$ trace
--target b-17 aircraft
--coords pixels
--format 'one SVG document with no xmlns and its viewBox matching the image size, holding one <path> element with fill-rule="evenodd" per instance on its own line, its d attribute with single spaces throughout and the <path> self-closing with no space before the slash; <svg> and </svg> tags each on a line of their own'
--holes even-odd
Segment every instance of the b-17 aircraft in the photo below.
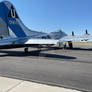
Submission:
<svg viewBox="0 0 92 92">
<path fill-rule="evenodd" d="M 17 13 L 15 8 L 14 8 L 13 4 L 8 1 L 3 1 L 1 2 L 0 3 L 0 48 L 3 49 L 10 48 L 25 47 L 24 51 L 27 52 L 28 52 L 28 47 L 38 47 L 42 45 L 54 45 L 58 43 L 59 41 L 58 39 L 50 38 L 53 37 L 53 34 L 48 35 L 47 33 L 39 32 L 28 29 L 22 22 L 19 17 Z M 60 38 L 62 36 L 61 34 Z"/>
<path fill-rule="evenodd" d="M 63 35 L 61 31 L 59 34 L 59 35 L 55 33 L 50 33 L 50 34 L 42 32 L 39 32 L 31 30 L 25 26 L 21 20 L 20 19 L 17 13 L 15 8 L 11 2 L 7 1 L 4 1 L 0 2 L 0 49 L 16 48 L 23 47 L 24 47 L 25 54 L 26 53 L 28 52 L 28 48 L 31 47 L 38 47 L 36 48 L 43 46 L 43 45 L 48 46 L 48 45 L 50 46 L 55 45 L 59 43 L 62 43 L 66 41 L 69 42 L 73 41 L 74 40 L 70 38 L 69 37 L 67 41 L 67 39 L 62 39 L 64 40 L 60 39 L 65 36 L 67 37 L 67 36 L 64 32 Z"/>
<path fill-rule="evenodd" d="M 68 36 L 65 36 L 60 39 L 62 40 L 66 40 L 67 42 L 69 38 L 69 41 L 73 42 L 71 41 L 76 42 L 92 42 L 92 35 L 89 34 L 87 29 L 86 28 L 85 34 L 81 36 L 75 35 L 74 31 L 72 31 L 72 35 Z"/>
</svg>

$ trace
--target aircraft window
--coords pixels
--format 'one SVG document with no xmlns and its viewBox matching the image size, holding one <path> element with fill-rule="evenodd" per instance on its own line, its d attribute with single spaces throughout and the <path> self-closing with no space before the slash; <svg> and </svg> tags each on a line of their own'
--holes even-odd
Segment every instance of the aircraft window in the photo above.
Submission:
<svg viewBox="0 0 92 92">
<path fill-rule="evenodd" d="M 13 6 L 11 6 L 11 10 L 9 12 L 8 17 L 13 18 L 18 18 L 18 16 Z"/>
</svg>

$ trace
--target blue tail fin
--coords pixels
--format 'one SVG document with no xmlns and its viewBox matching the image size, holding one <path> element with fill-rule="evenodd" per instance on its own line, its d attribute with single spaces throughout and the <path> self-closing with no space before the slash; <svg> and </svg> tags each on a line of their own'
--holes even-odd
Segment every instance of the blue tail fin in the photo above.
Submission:
<svg viewBox="0 0 92 92">
<path fill-rule="evenodd" d="M 25 37 L 29 35 L 29 31 L 24 25 L 21 21 L 16 11 L 16 10 L 12 4 L 8 1 L 4 1 L 0 2 L 0 35 L 9 35 L 19 37 Z"/>
</svg>

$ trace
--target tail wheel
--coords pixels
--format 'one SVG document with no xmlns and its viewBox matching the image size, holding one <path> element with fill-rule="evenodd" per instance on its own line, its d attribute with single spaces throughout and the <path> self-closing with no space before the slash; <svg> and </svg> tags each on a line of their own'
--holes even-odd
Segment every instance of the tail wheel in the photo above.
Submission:
<svg viewBox="0 0 92 92">
<path fill-rule="evenodd" d="M 24 48 L 24 52 L 27 53 L 28 53 L 28 48 Z"/>
</svg>

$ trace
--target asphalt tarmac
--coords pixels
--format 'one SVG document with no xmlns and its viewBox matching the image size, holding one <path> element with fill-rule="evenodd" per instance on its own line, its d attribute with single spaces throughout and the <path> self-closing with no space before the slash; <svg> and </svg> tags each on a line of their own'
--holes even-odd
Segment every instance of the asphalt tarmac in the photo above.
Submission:
<svg viewBox="0 0 92 92">
<path fill-rule="evenodd" d="M 46 84 L 64 87 L 66 88 L 70 88 L 79 90 L 84 92 L 88 91 L 92 92 L 92 51 L 91 47 L 85 47 L 84 45 L 84 48 L 75 47 L 73 50 L 66 49 L 68 50 L 59 49 L 55 48 L 51 49 L 43 49 L 40 53 L 35 49 L 30 49 L 30 51 L 29 53 L 25 55 L 24 50 L 23 48 L 15 49 L 4 50 L 0 50 L 0 76 L 4 76 L 5 77 L 18 79 L 30 81 Z"/>
</svg>

